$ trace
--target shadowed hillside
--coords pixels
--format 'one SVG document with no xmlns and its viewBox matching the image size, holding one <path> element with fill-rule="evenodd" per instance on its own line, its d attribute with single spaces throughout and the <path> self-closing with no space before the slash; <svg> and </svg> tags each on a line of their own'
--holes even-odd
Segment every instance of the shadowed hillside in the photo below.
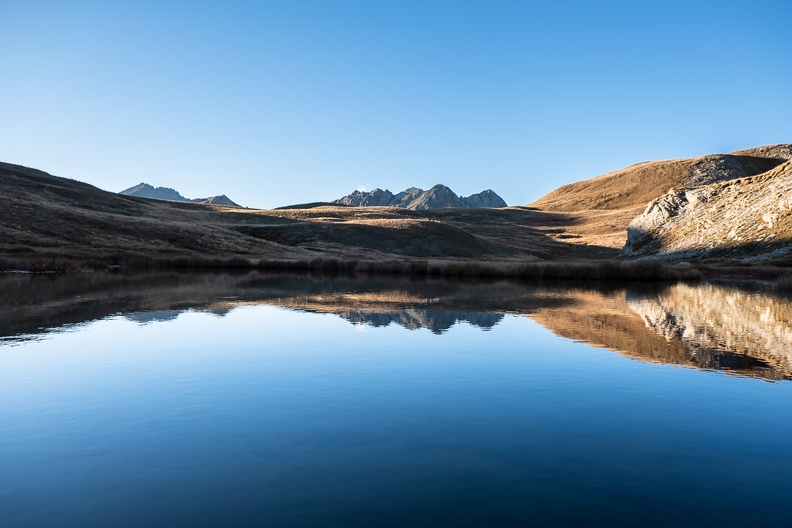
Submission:
<svg viewBox="0 0 792 528">
<path fill-rule="evenodd" d="M 685 218 L 695 218 L 698 235 L 702 225 L 714 226 L 692 250 L 728 248 L 716 255 L 737 258 L 780 250 L 779 256 L 792 245 L 787 203 L 770 195 L 788 192 L 790 145 L 772 145 L 725 155 L 638 164 L 621 171 L 561 187 L 528 207 L 411 209 L 317 204 L 270 210 L 235 209 L 218 204 L 155 200 L 106 192 L 89 185 L 16 165 L 0 163 L 0 230 L 0 268 L 46 269 L 97 268 L 143 262 L 179 262 L 181 267 L 293 267 L 322 260 L 342 260 L 348 263 L 466 262 L 472 267 L 466 271 L 457 265 L 455 274 L 515 276 L 513 266 L 539 262 L 601 262 L 616 258 L 628 239 L 627 230 L 635 218 L 652 211 L 649 201 L 663 211 L 633 231 L 630 255 L 653 255 L 662 250 L 667 256 L 686 255 L 673 243 L 697 240 Z M 689 207 L 661 208 L 668 200 L 659 200 L 671 188 L 705 190 L 684 196 L 697 196 L 695 214 L 688 215 Z M 473 269 L 479 263 L 505 267 L 480 272 Z M 524 269 L 515 275 L 535 277 L 535 270 Z M 632 277 L 644 279 L 651 273 L 640 269 Z M 589 272 L 570 268 L 565 276 Z"/>
<path fill-rule="evenodd" d="M 53 176 L 40 171 L 9 164 L 0 164 L 0 227 L 5 235 L 0 242 L 0 255 L 11 263 L 38 256 L 67 259 L 92 259 L 109 263 L 131 258 L 176 258 L 241 257 L 246 259 L 309 260 L 323 257 L 379 260 L 404 258 L 500 260 L 523 262 L 544 259 L 588 259 L 615 256 L 616 249 L 570 243 L 561 236 L 569 219 L 566 215 L 548 214 L 523 208 L 489 209 L 448 209 L 421 211 L 394 208 L 327 206 L 304 209 L 256 210 L 141 198 L 106 192 L 81 182 Z"/>
</svg>

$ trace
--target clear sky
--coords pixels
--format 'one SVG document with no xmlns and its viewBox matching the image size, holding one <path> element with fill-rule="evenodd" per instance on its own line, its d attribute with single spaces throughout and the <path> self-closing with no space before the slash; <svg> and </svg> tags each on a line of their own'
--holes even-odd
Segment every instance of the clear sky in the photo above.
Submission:
<svg viewBox="0 0 792 528">
<path fill-rule="evenodd" d="M 115 191 L 143 182 L 174 188 L 189 198 L 223 193 L 244 206 L 267 207 L 335 199 L 358 188 L 400 190 L 443 183 L 464 196 L 491 187 L 511 205 L 527 204 L 558 186 L 648 160 L 697 156 L 767 144 L 792 142 L 792 4 L 789 0 L 621 2 L 567 1 L 296 0 L 200 2 L 0 0 L 0 160 L 25 165 Z"/>
</svg>

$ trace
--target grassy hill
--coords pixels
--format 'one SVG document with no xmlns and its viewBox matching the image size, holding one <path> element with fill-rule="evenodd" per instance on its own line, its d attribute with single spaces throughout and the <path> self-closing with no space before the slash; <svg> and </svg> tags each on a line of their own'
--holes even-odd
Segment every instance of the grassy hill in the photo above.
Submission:
<svg viewBox="0 0 792 528">
<path fill-rule="evenodd" d="M 464 260 L 492 260 L 521 262 L 551 259 L 571 260 L 613 257 L 617 248 L 577 244 L 562 238 L 573 218 L 565 214 L 550 214 L 524 208 L 412 211 L 399 208 L 326 206 L 272 210 L 250 210 L 203 204 L 173 202 L 134 197 L 107 192 L 81 182 L 53 176 L 37 170 L 0 162 L 0 228 L 4 234 L 0 242 L 0 253 L 7 268 L 43 259 L 45 267 L 59 261 L 74 260 L 100 266 L 104 263 L 125 263 L 145 259 L 193 261 L 227 259 L 303 261 L 319 258 L 378 260 L 413 258 Z"/>
<path fill-rule="evenodd" d="M 0 269 L 16 268 L 37 269 L 128 267 L 156 265 L 202 267 L 312 267 L 317 261 L 390 262 L 398 268 L 422 263 L 450 262 L 459 273 L 465 273 L 457 263 L 492 263 L 514 272 L 516 265 L 546 262 L 605 262 L 617 258 L 627 239 L 628 225 L 652 203 L 672 188 L 727 186 L 734 182 L 774 181 L 792 155 L 791 145 L 776 145 L 709 157 L 643 163 L 615 172 L 562 187 L 528 206 L 493 209 L 442 209 L 419 211 L 388 207 L 352 207 L 322 204 L 309 204 L 273 210 L 254 210 L 195 203 L 163 201 L 106 192 L 87 184 L 12 164 L 0 163 L 0 230 Z M 741 187 L 755 193 L 776 187 L 755 185 Z M 624 271 L 612 265 L 607 273 Z M 786 226 L 783 217 L 773 223 Z M 571 273 L 583 273 L 578 266 Z"/>
<path fill-rule="evenodd" d="M 582 242 L 597 243 L 610 247 L 622 247 L 627 239 L 627 229 L 632 220 L 639 216 L 649 203 L 673 189 L 684 189 L 725 182 L 767 173 L 792 158 L 792 145 L 771 145 L 720 155 L 711 155 L 697 158 L 659 161 L 639 163 L 618 171 L 563 186 L 534 202 L 530 206 L 547 213 L 566 213 L 576 219 L 570 231 L 578 233 Z"/>
</svg>

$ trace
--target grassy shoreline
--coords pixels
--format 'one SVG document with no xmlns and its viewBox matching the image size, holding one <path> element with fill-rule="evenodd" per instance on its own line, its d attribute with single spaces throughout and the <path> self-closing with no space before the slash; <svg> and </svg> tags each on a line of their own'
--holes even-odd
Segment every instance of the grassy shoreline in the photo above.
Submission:
<svg viewBox="0 0 792 528">
<path fill-rule="evenodd" d="M 110 256 L 78 257 L 59 255 L 32 255 L 0 256 L 0 271 L 54 272 L 102 271 L 109 270 L 132 271 L 175 270 L 251 270 L 297 272 L 317 272 L 333 274 L 385 274 L 407 276 L 489 278 L 508 279 L 563 279 L 607 281 L 634 280 L 646 281 L 699 280 L 703 277 L 719 275 L 712 269 L 657 260 L 532 261 L 528 262 L 480 260 L 408 259 L 384 259 L 376 260 L 333 258 L 295 259 L 262 259 L 239 256 L 224 257 L 180 256 L 163 257 L 128 254 L 119 254 Z M 783 270 L 772 271 L 764 270 L 762 278 L 771 280 L 780 276 Z"/>
<path fill-rule="evenodd" d="M 708 281 L 717 282 L 765 282 L 782 291 L 792 291 L 792 268 L 788 262 L 773 262 L 762 264 L 746 264 L 738 261 L 680 262 L 656 259 L 612 260 L 542 261 L 521 262 L 517 261 L 426 259 L 409 258 L 401 259 L 368 259 L 325 257 L 310 259 L 262 259 L 246 256 L 158 256 L 131 254 L 117 254 L 109 256 L 38 255 L 26 255 L 0 256 L 0 274 L 12 272 L 42 273 L 117 272 L 194 271 L 217 272 L 240 271 L 256 271 L 355 276 L 385 275 L 415 278 L 435 278 L 489 280 L 551 281 L 561 280 L 609 283 L 628 282 L 656 283 L 685 281 L 690 282 Z"/>
</svg>

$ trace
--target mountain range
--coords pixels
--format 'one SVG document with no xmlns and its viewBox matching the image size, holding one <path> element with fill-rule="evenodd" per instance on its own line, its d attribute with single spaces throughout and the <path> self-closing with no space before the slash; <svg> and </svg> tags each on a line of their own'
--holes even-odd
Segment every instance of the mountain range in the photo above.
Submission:
<svg viewBox="0 0 792 528">
<path fill-rule="evenodd" d="M 388 190 L 383 190 L 378 188 L 371 191 L 356 191 L 331 203 L 352 206 L 385 206 L 398 207 L 413 210 L 422 210 L 446 208 L 496 208 L 507 207 L 506 202 L 493 191 L 489 189 L 467 197 L 460 197 L 447 186 L 439 184 L 425 191 L 419 188 L 412 187 L 396 194 Z"/>
<path fill-rule="evenodd" d="M 155 199 L 198 203 L 236 207 L 241 207 L 231 200 L 225 195 L 221 195 L 204 198 L 190 199 L 186 198 L 172 188 L 162 187 L 154 187 L 146 183 L 141 183 L 137 185 L 121 191 L 120 194 Z"/>
<path fill-rule="evenodd" d="M 48 270 L 57 259 L 80 263 L 189 258 L 198 262 L 239 257 L 239 262 L 273 261 L 300 264 L 320 259 L 363 262 L 455 261 L 523 264 L 548 261 L 581 262 L 644 258 L 697 262 L 762 261 L 764 265 L 788 266 L 792 245 L 792 145 L 782 144 L 687 159 L 644 162 L 601 176 L 565 185 L 527 206 L 504 207 L 490 191 L 462 199 L 443 185 L 428 190 L 410 189 L 395 195 L 387 191 L 356 192 L 332 204 L 307 204 L 277 210 L 227 209 L 190 202 L 174 190 L 141 185 L 117 195 L 86 184 L 17 165 L 0 162 L 0 269 L 39 265 Z M 158 200 L 140 198 L 153 190 Z M 356 207 L 387 204 L 392 207 Z"/>
</svg>

